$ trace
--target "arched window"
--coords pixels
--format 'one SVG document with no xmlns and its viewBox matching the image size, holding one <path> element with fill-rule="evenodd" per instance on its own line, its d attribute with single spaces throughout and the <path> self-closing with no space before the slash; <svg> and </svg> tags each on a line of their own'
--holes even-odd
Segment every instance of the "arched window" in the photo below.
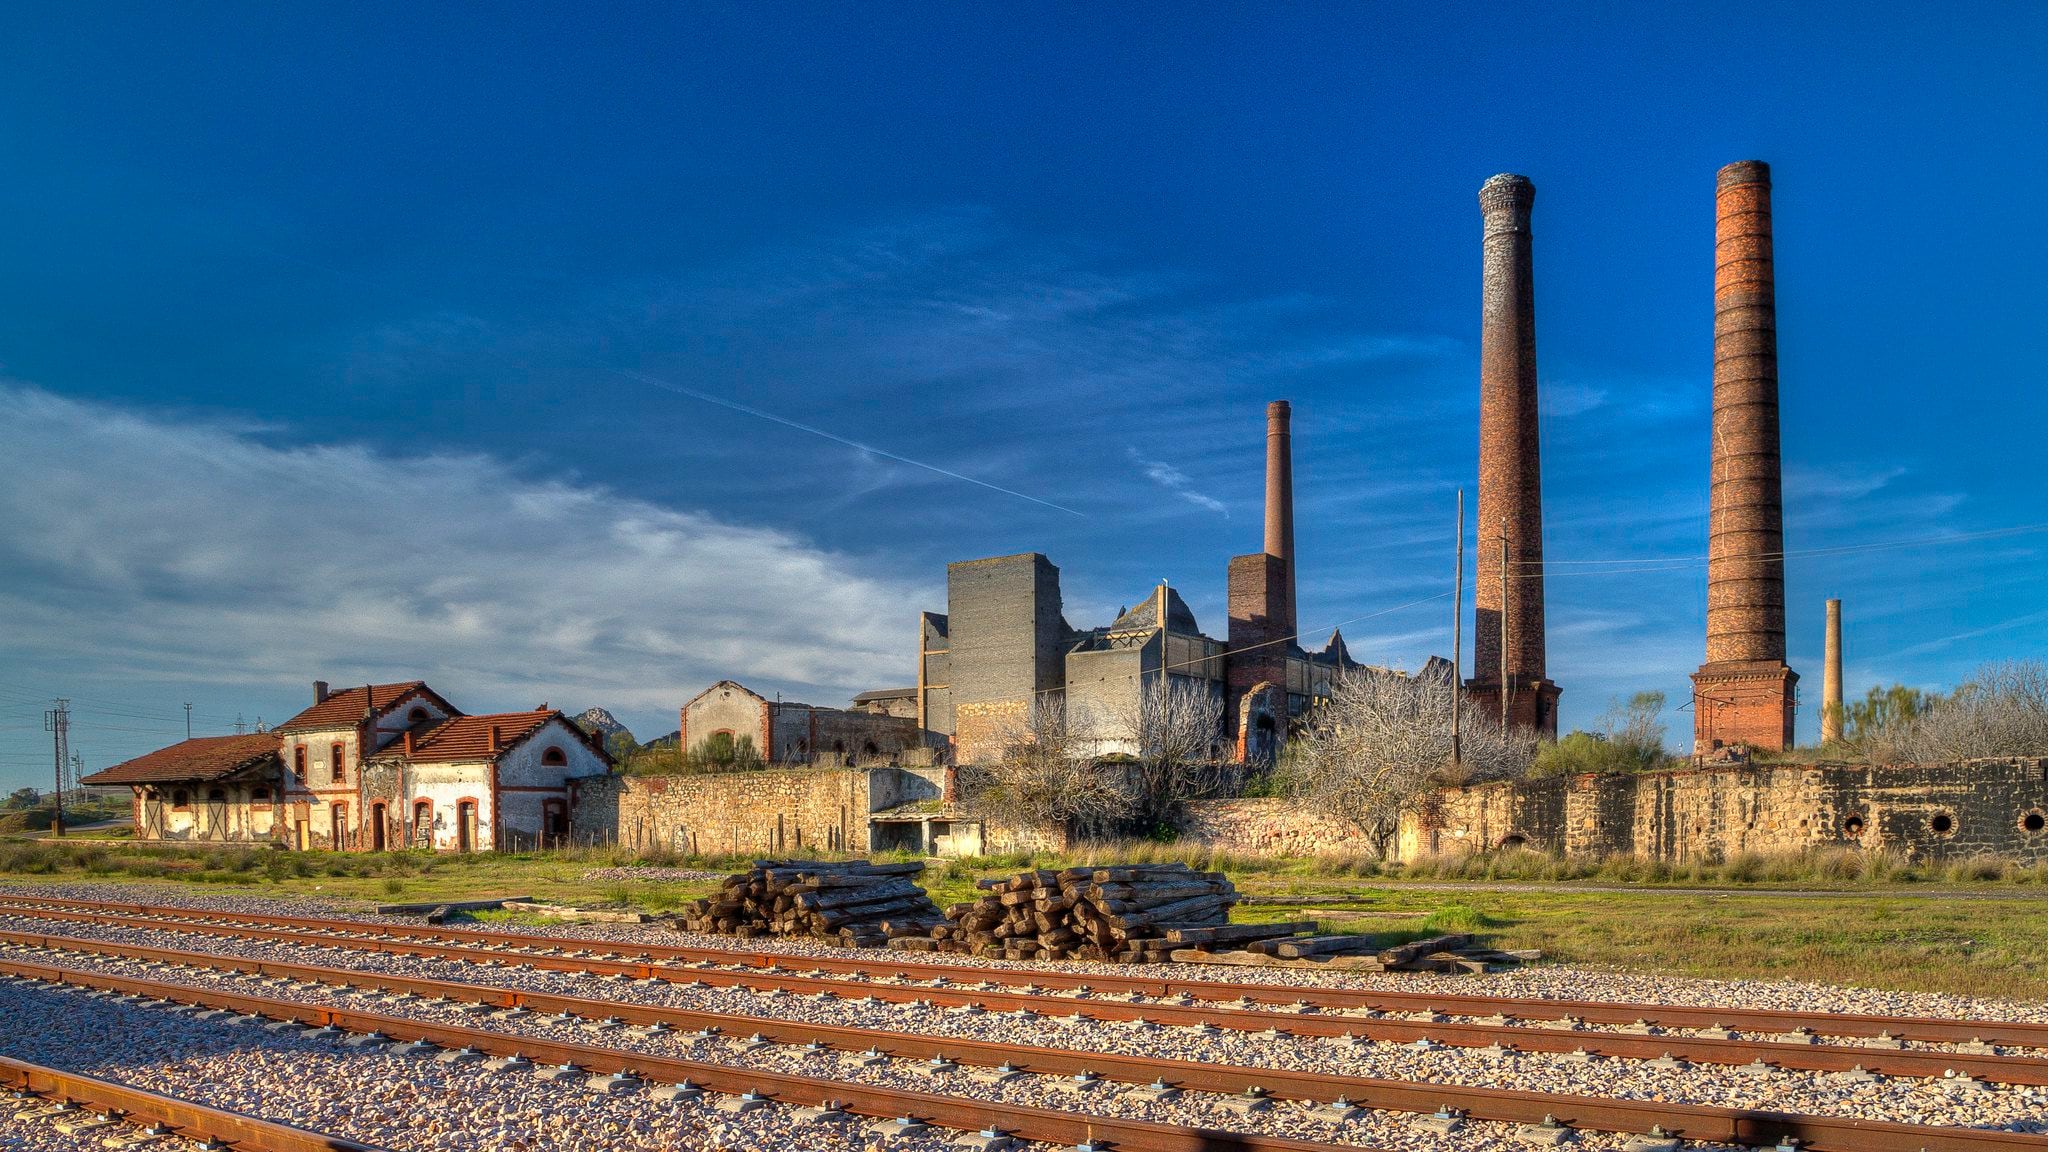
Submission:
<svg viewBox="0 0 2048 1152">
<path fill-rule="evenodd" d="M 340 742 L 333 742 L 330 747 L 330 783 L 340 783 L 344 781 L 344 769 L 345 745 Z"/>
<path fill-rule="evenodd" d="M 207 799 L 210 803 L 225 803 L 226 799 L 226 794 L 224 789 L 219 787 L 215 787 L 208 790 Z"/>
<path fill-rule="evenodd" d="M 415 706 L 408 712 L 407 719 L 409 724 L 417 724 L 429 718 L 429 713 L 423 707 Z"/>
<path fill-rule="evenodd" d="M 561 748 L 550 746 L 543 751 L 541 758 L 541 763 L 546 766 L 567 766 L 567 755 Z"/>
<path fill-rule="evenodd" d="M 306 776 L 307 760 L 307 754 L 304 745 L 294 745 L 293 771 L 296 778 L 303 782 Z"/>
<path fill-rule="evenodd" d="M 256 785 L 251 792 L 251 797 L 252 801 L 265 801 L 269 800 L 271 795 L 270 788 L 264 785 Z"/>
</svg>

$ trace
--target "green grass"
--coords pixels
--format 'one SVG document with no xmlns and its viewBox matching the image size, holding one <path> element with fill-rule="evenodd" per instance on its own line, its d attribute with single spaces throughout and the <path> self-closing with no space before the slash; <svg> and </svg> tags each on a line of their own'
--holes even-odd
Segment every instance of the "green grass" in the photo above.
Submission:
<svg viewBox="0 0 2048 1152">
<path fill-rule="evenodd" d="M 2038 870 L 1985 859 L 1911 865 L 1881 857 L 1855 863 L 1836 854 L 1740 859 L 1714 865 L 1664 865 L 1622 860 L 1569 862 L 1524 852 L 1395 868 L 1343 858 L 1266 860 L 1140 842 L 1034 859 L 1012 856 L 946 861 L 920 880 L 940 905 L 976 897 L 975 880 L 1028 868 L 1181 859 L 1201 868 L 1227 871 L 1246 895 L 1276 902 L 1239 905 L 1240 922 L 1313 919 L 1323 931 L 1373 933 L 1392 943 L 1441 932 L 1473 932 L 1498 948 L 1539 948 L 1552 960 L 1628 971 L 1727 978 L 1806 979 L 1868 987 L 2048 999 L 2048 888 Z M 183 884 L 201 890 L 377 903 L 519 895 L 588 906 L 615 904 L 662 912 L 714 889 L 717 882 L 591 881 L 582 878 L 593 869 L 625 863 L 736 872 L 750 858 L 576 849 L 543 853 L 473 855 L 296 853 L 255 846 L 165 846 L 116 841 L 0 841 L 0 881 L 122 881 Z M 546 923 L 524 913 L 478 913 L 480 921 L 509 924 Z M 1686 887 L 1723 887 L 1727 894 L 1684 892 Z M 1955 899 L 1968 894 L 2009 896 L 2003 899 Z"/>
</svg>

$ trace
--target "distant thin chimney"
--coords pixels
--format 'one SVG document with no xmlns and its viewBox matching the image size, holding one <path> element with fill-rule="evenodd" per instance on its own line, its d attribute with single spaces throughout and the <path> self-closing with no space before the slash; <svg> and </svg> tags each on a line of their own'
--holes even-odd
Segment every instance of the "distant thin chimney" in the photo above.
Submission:
<svg viewBox="0 0 2048 1152">
<path fill-rule="evenodd" d="M 373 696 L 373 685 L 368 684 L 364 685 L 365 703 L 363 716 L 366 721 L 374 717 Z"/>
<path fill-rule="evenodd" d="M 318 704 L 323 702 L 329 697 L 329 685 L 327 681 L 316 679 L 313 683 L 314 703 Z"/>
<path fill-rule="evenodd" d="M 1265 499 L 1264 552 L 1282 560 L 1282 592 L 1281 619 L 1275 622 L 1282 636 L 1291 637 L 1295 630 L 1295 572 L 1291 450 L 1291 406 L 1287 400 L 1272 401 L 1267 407 L 1267 465 Z"/>
</svg>

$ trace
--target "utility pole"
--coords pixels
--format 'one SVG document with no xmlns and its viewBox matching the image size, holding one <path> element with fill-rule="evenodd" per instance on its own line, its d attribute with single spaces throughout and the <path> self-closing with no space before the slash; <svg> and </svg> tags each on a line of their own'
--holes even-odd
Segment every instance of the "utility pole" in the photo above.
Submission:
<svg viewBox="0 0 2048 1152">
<path fill-rule="evenodd" d="M 189 701 L 183 704 L 185 715 L 186 739 L 188 740 L 192 739 L 191 716 L 191 710 L 193 706 Z"/>
<path fill-rule="evenodd" d="M 71 758 L 71 785 L 74 792 L 82 792 L 82 784 L 83 766 L 81 754 L 73 752 Z"/>
<path fill-rule="evenodd" d="M 1500 718 L 1503 735 L 1508 731 L 1510 688 L 1508 676 L 1509 660 L 1508 650 L 1510 639 L 1508 624 L 1509 609 L 1508 590 L 1508 539 L 1505 534 L 1503 524 L 1500 538 L 1500 593 L 1501 597 L 1500 624 Z"/>
<path fill-rule="evenodd" d="M 55 702 L 55 707 L 45 712 L 45 728 L 53 734 L 53 745 L 56 792 L 54 803 L 53 829 L 55 836 L 62 838 L 65 834 L 63 818 L 63 795 L 66 765 L 69 758 L 68 745 L 68 699 L 58 698 Z"/>
<path fill-rule="evenodd" d="M 1464 492 L 1460 487 L 1457 499 L 1456 557 L 1453 608 L 1453 674 L 1451 680 L 1451 711 L 1452 757 L 1454 767 L 1461 764 L 1462 614 L 1462 586 L 1464 551 Z"/>
<path fill-rule="evenodd" d="M 236 735 L 246 734 L 247 724 L 240 713 L 238 712 L 234 725 L 234 730 Z"/>
</svg>

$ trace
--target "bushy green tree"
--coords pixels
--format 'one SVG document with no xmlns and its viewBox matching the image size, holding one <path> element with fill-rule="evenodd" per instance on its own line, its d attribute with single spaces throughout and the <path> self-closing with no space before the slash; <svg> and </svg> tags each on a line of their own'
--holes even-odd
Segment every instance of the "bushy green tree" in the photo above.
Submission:
<svg viewBox="0 0 2048 1152">
<path fill-rule="evenodd" d="M 731 732 L 719 731 L 711 734 L 695 744 L 683 758 L 683 768 L 687 771 L 717 771 L 758 768 L 764 762 L 749 735 L 735 736 Z"/>
<path fill-rule="evenodd" d="M 1663 692 L 1638 692 L 1624 701 L 1616 700 L 1601 719 L 1598 732 L 1575 731 L 1538 751 L 1532 770 L 1537 775 L 1615 774 L 1651 771 L 1667 766 L 1673 759 L 1664 747 L 1665 727 L 1660 718 L 1667 700 Z"/>
</svg>

